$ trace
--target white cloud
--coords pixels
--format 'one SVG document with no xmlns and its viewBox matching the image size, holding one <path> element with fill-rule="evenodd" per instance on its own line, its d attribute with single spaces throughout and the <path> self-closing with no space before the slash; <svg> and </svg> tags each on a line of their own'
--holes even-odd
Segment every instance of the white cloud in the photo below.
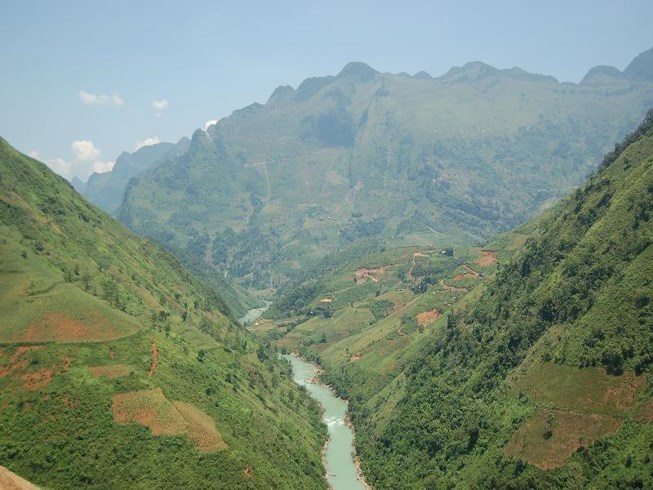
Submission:
<svg viewBox="0 0 653 490">
<path fill-rule="evenodd" d="M 141 141 L 137 141 L 134 150 L 135 151 L 145 146 L 149 146 L 154 145 L 160 143 L 158 136 L 155 136 Z"/>
<path fill-rule="evenodd" d="M 111 105 L 122 106 L 124 103 L 124 101 L 120 95 L 116 94 L 106 95 L 108 94 L 94 94 L 83 91 L 79 91 L 79 99 L 83 104 L 88 105 Z"/>
<path fill-rule="evenodd" d="M 72 142 L 71 147 L 75 159 L 69 161 L 59 158 L 44 160 L 44 163 L 56 173 L 69 180 L 76 176 L 83 181 L 87 180 L 90 175 L 95 172 L 100 173 L 111 171 L 114 165 L 115 161 L 103 161 L 99 159 L 101 152 L 92 141 L 84 140 L 77 140 Z M 29 156 L 37 157 L 39 153 L 32 151 Z"/>
<path fill-rule="evenodd" d="M 28 156 L 34 159 L 39 159 L 39 153 L 37 150 L 33 150 L 28 153 Z"/>
<path fill-rule="evenodd" d="M 66 178 L 72 178 L 74 172 L 72 172 L 73 169 L 71 164 L 67 162 L 60 158 L 56 158 L 54 159 L 45 160 L 44 163 L 52 170 L 56 173 Z"/>
<path fill-rule="evenodd" d="M 104 162 L 100 161 L 95 161 L 93 164 L 93 171 L 99 173 L 103 173 L 111 171 L 113 167 L 115 162 L 113 161 L 108 161 Z"/>
<path fill-rule="evenodd" d="M 215 125 L 218 121 L 218 119 L 213 119 L 215 120 L 209 120 L 204 123 L 204 131 L 207 131 L 210 126 Z"/>
<path fill-rule="evenodd" d="M 162 99 L 160 100 L 154 100 L 152 103 L 152 107 L 155 109 L 159 110 L 159 111 L 167 109 L 169 107 L 169 103 L 166 99 Z"/>
<path fill-rule="evenodd" d="M 71 145 L 73 151 L 78 161 L 84 162 L 96 160 L 100 154 L 100 150 L 95 147 L 91 141 L 82 140 L 80 141 L 74 141 Z"/>
</svg>

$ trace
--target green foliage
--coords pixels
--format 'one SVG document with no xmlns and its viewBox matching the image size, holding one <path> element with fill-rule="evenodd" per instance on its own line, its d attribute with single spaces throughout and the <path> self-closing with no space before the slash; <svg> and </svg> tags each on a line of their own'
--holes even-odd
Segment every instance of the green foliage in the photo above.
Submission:
<svg viewBox="0 0 653 490">
<path fill-rule="evenodd" d="M 553 472 L 509 460 L 502 448 L 533 406 L 533 401 L 511 390 L 508 380 L 520 369 L 535 373 L 539 363 L 551 361 L 576 367 L 603 365 L 609 374 L 618 375 L 626 371 L 650 376 L 653 357 L 649 313 L 653 257 L 653 228 L 646 211 L 653 205 L 653 123 L 651 112 L 642 126 L 606 162 L 588 183 L 537 221 L 538 232 L 499 272 L 480 297 L 449 317 L 447 322 L 406 366 L 400 399 L 359 396 L 367 382 L 357 379 L 351 366 L 329 379 L 351 396 L 350 408 L 357 435 L 357 443 L 367 478 L 377 488 L 448 486 L 532 488 L 583 485 L 609 487 L 618 477 L 609 477 L 608 469 L 638 487 L 650 485 L 653 479 L 644 455 L 650 452 L 639 437 L 631 439 L 633 432 L 651 434 L 651 423 L 630 421 L 618 432 L 574 454 L 566 465 Z M 553 425 L 542 436 L 544 440 L 556 434 Z M 650 390 L 639 399 L 641 404 L 650 397 Z M 563 386 L 553 380 L 546 380 L 554 388 Z M 386 410 L 383 403 L 392 403 L 393 410 Z"/>
<path fill-rule="evenodd" d="M 293 287 L 310 279 L 304 275 L 325 257 L 346 253 L 347 247 L 364 241 L 387 247 L 404 246 L 469 245 L 517 225 L 582 181 L 606 149 L 633 127 L 648 108 L 652 82 L 613 77 L 608 90 L 604 84 L 560 84 L 551 78 L 470 65 L 437 79 L 378 73 L 368 67 L 366 77 L 351 77 L 347 74 L 304 81 L 297 90 L 287 89 L 275 93 L 265 105 L 254 104 L 213 125 L 207 134 L 199 130 L 185 153 L 150 170 L 128 187 L 119 216 L 125 224 L 175 250 L 185 251 L 246 286 L 260 289 Z"/>
<path fill-rule="evenodd" d="M 191 276 L 172 255 L 145 239 L 139 238 L 75 193 L 69 184 L 39 163 L 20 154 L 0 138 L 0 315 L 3 319 L 0 331 L 0 458 L 2 465 L 39 485 L 54 489 L 87 487 L 110 488 L 326 488 L 320 453 L 326 436 L 317 405 L 293 383 L 287 365 L 276 357 L 276 353 L 237 326 L 226 313 L 220 295 Z M 150 429 L 136 423 L 118 424 L 113 417 L 112 397 L 123 392 L 160 388 L 167 401 L 185 401 L 210 417 L 229 448 L 215 453 L 201 453 L 186 435 L 153 435 Z M 91 374 L 94 367 L 116 369 L 117 378 Z"/>
</svg>

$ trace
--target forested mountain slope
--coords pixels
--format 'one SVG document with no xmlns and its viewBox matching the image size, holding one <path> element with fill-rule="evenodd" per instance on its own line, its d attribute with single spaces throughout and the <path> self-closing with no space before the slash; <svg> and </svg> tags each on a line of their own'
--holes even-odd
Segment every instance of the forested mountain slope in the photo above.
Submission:
<svg viewBox="0 0 653 490">
<path fill-rule="evenodd" d="M 0 138 L 0 428 L 0 460 L 3 466 L 36 484 L 51 488 L 326 488 L 320 454 L 325 435 L 316 405 L 291 382 L 289 367 L 235 324 L 219 295 L 192 278 L 167 251 L 134 234 L 80 197 L 71 186 L 40 163 L 19 153 Z"/>
<path fill-rule="evenodd" d="M 389 247 L 405 245 L 454 245 L 478 243 L 497 231 L 511 229 L 583 180 L 603 153 L 637 124 L 653 102 L 653 82 L 645 74 L 651 57 L 641 55 L 625 73 L 615 69 L 597 70 L 580 84 L 560 83 L 551 77 L 531 74 L 517 68 L 500 70 L 476 61 L 451 70 L 441 77 L 380 73 L 362 63 L 350 63 L 336 76 L 306 79 L 298 88 L 279 87 L 265 105 L 253 104 L 219 121 L 205 132 L 198 129 L 186 153 L 143 174 L 129 185 L 118 217 L 131 228 L 156 239 L 173 249 L 186 250 L 246 285 L 261 288 L 280 285 L 322 257 L 361 239 L 381 239 Z"/>
<path fill-rule="evenodd" d="M 580 188 L 527 227 L 530 237 L 508 262 L 500 263 L 495 277 L 441 319 L 422 346 L 384 388 L 376 387 L 370 395 L 360 363 L 350 361 L 327 377 L 351 397 L 350 408 L 357 435 L 357 445 L 368 481 L 376 488 L 571 488 L 648 488 L 653 486 L 652 456 L 653 426 L 653 389 L 651 369 L 653 358 L 653 150 L 653 110 L 638 130 L 606 156 L 598 171 Z"/>
</svg>

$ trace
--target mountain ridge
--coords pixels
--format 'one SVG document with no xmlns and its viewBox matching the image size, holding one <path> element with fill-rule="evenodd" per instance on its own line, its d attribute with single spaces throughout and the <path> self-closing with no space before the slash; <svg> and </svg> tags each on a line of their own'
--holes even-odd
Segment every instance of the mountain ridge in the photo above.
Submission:
<svg viewBox="0 0 653 490">
<path fill-rule="evenodd" d="M 472 243 L 518 224 L 583 179 L 599 156 L 636 124 L 653 100 L 653 84 L 623 78 L 607 91 L 603 85 L 559 83 L 551 77 L 530 74 L 518 69 L 500 70 L 474 62 L 438 78 L 413 77 L 380 73 L 363 63 L 348 64 L 338 75 L 305 79 L 296 89 L 286 86 L 276 89 L 266 105 L 253 104 L 235 112 L 204 131 L 195 131 L 189 152 L 147 172 L 127 189 L 118 217 L 129 226 L 174 249 L 192 249 L 209 264 L 247 286 L 266 288 L 287 283 L 297 271 L 355 240 L 374 236 L 392 246 L 426 241 L 433 245 Z M 246 243 L 257 250 L 244 257 L 237 250 L 247 250 Z"/>
</svg>

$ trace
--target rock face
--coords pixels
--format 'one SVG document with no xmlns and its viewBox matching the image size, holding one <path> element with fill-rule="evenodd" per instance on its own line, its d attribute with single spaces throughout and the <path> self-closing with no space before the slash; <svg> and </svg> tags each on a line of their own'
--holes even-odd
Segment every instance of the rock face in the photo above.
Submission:
<svg viewBox="0 0 653 490">
<path fill-rule="evenodd" d="M 73 182 L 73 186 L 95 204 L 104 210 L 111 213 L 117 209 L 122 201 L 125 189 L 130 179 L 138 176 L 149 169 L 168 159 L 175 157 L 187 150 L 190 143 L 188 139 L 184 137 L 177 145 L 165 142 L 143 147 L 132 153 L 124 152 L 119 156 L 112 170 L 105 173 L 93 173 L 85 185 L 79 181 Z"/>
<path fill-rule="evenodd" d="M 477 61 L 455 69 L 440 77 L 382 74 L 362 63 L 349 63 L 338 75 L 307 79 L 296 89 L 280 86 L 265 105 L 252 104 L 195 135 L 188 152 L 146 172 L 129 186 L 119 216 L 127 225 L 176 249 L 188 251 L 249 286 L 268 287 L 285 280 L 324 255 L 363 239 L 384 240 L 389 246 L 422 243 L 444 245 L 478 242 L 495 232 L 515 226 L 582 181 L 603 153 L 639 122 L 653 100 L 653 83 L 641 75 L 652 62 L 642 54 L 622 76 L 611 68 L 596 68 L 582 84 L 559 83 L 552 77 L 528 73 L 518 68 L 500 70 Z"/>
</svg>

